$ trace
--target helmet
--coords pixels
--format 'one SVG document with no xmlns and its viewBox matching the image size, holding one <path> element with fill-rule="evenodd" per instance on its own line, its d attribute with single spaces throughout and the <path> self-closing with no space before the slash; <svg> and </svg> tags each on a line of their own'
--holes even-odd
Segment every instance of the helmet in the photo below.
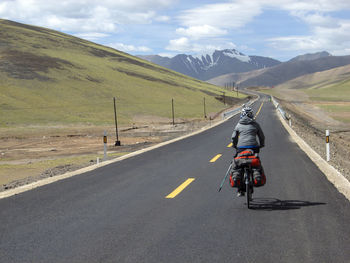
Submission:
<svg viewBox="0 0 350 263">
<path fill-rule="evenodd" d="M 242 117 L 246 116 L 250 118 L 253 118 L 254 116 L 253 110 L 249 107 L 244 105 L 243 109 L 242 107 L 241 116 L 239 117 L 243 118 Z"/>
</svg>

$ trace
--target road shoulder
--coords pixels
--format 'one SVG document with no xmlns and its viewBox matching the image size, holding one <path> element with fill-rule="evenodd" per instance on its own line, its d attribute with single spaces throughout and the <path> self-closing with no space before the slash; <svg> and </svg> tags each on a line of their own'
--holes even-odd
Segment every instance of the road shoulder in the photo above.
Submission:
<svg viewBox="0 0 350 263">
<path fill-rule="evenodd" d="M 276 113 L 279 119 L 292 138 L 298 145 L 308 156 L 318 167 L 325 175 L 326 177 L 338 190 L 341 193 L 350 201 L 350 182 L 338 171 L 334 167 L 329 164 L 317 153 L 300 137 L 297 134 L 286 122 L 276 110 Z"/>
</svg>

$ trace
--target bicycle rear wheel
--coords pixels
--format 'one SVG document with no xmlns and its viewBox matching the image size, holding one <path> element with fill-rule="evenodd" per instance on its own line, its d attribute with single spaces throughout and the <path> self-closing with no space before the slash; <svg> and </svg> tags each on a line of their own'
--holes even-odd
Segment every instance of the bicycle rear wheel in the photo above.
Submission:
<svg viewBox="0 0 350 263">
<path fill-rule="evenodd" d="M 244 179 L 245 177 L 245 182 L 246 198 L 248 210 L 250 207 L 251 195 L 252 195 L 251 191 L 250 182 L 250 176 L 249 171 L 245 170 Z"/>
<path fill-rule="evenodd" d="M 247 205 L 248 209 L 250 208 L 251 194 L 251 189 L 249 183 L 246 183 L 246 193 Z"/>
</svg>

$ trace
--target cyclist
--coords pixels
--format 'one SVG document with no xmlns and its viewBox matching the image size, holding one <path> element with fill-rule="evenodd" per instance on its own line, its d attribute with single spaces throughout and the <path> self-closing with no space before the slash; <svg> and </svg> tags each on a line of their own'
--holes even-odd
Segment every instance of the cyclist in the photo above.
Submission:
<svg viewBox="0 0 350 263">
<path fill-rule="evenodd" d="M 255 121 L 254 116 L 253 110 L 243 104 L 239 122 L 234 129 L 232 136 L 233 147 L 236 148 L 236 155 L 245 150 L 250 149 L 254 151 L 254 153 L 259 153 L 260 148 L 264 147 L 265 143 L 265 137 L 263 132 L 259 124 Z M 244 196 L 244 186 L 242 182 L 243 170 L 239 167 L 235 166 L 234 161 L 233 163 L 232 173 L 230 177 L 231 186 L 234 186 L 238 187 L 238 196 Z M 258 167 L 260 168 L 253 169 L 253 174 L 254 180 L 257 180 L 257 183 L 260 184 L 262 180 L 265 180 L 262 167 Z M 257 141 L 257 136 L 259 141 Z"/>
</svg>

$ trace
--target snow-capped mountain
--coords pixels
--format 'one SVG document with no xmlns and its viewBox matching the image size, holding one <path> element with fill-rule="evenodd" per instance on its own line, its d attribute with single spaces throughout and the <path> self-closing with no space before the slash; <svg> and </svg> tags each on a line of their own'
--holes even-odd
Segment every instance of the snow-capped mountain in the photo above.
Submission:
<svg viewBox="0 0 350 263">
<path fill-rule="evenodd" d="M 165 67 L 195 78 L 202 80 L 207 80 L 224 74 L 245 72 L 273 66 L 282 63 L 274 59 L 258 56 L 248 56 L 241 53 L 234 49 L 224 49 L 226 50 L 215 51 L 211 54 L 207 54 L 199 56 L 180 54 L 172 58 L 162 57 L 157 55 L 143 56 L 138 56 L 141 58 Z"/>
</svg>

